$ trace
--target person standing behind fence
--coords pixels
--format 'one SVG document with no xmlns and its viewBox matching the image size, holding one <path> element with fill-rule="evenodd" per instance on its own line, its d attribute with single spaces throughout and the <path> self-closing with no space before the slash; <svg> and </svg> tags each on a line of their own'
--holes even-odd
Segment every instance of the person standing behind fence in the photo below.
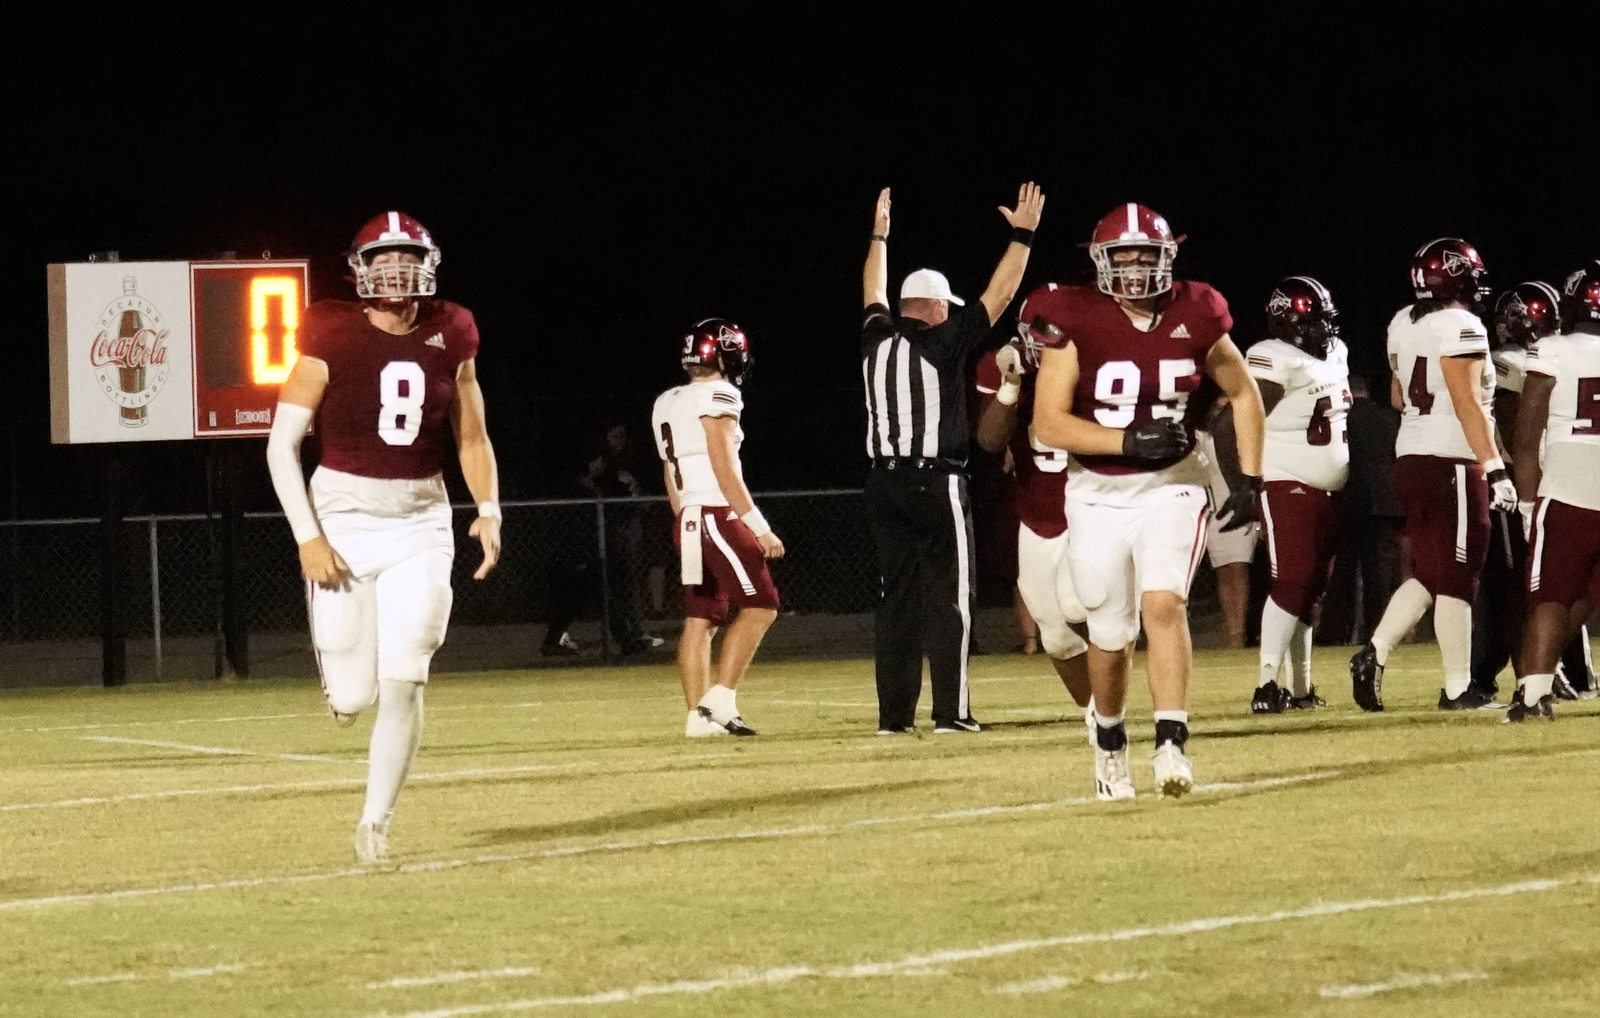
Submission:
<svg viewBox="0 0 1600 1018">
<path fill-rule="evenodd" d="M 887 293 L 887 241 L 890 225 L 890 190 L 880 192 L 864 272 L 864 313 L 861 354 L 867 413 L 867 452 L 873 461 L 864 496 L 880 559 L 880 598 L 876 616 L 875 663 L 880 735 L 913 732 L 925 649 L 929 662 L 933 695 L 932 716 L 935 733 L 981 731 L 972 715 L 967 674 L 974 569 L 973 534 L 965 473 L 969 437 L 966 409 L 967 361 L 1017 292 L 1046 198 L 1032 182 L 1020 186 L 1016 209 L 999 209 L 1012 228 L 1011 240 L 978 303 L 970 307 L 952 293 L 944 275 L 926 268 L 912 273 L 901 284 L 898 322 L 890 314 Z"/>
<path fill-rule="evenodd" d="M 765 560 L 782 558 L 785 548 L 754 504 L 743 479 L 739 456 L 743 399 L 740 390 L 752 363 L 748 339 L 738 325 L 716 318 L 701 321 L 683 337 L 680 361 L 690 380 L 663 393 L 653 404 L 652 425 L 669 500 L 676 518 L 686 619 L 678 650 L 678 669 L 688 708 L 685 736 L 756 735 L 739 714 L 734 693 L 778 611 L 779 599 Z M 724 638 L 715 684 L 711 680 L 711 640 L 727 618 L 730 604 L 740 609 Z"/>
</svg>

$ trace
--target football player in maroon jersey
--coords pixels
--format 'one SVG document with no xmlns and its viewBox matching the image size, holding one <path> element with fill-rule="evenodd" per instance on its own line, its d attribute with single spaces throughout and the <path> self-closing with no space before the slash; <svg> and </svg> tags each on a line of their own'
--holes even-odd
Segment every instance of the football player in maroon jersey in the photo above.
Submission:
<svg viewBox="0 0 1600 1018">
<path fill-rule="evenodd" d="M 497 472 L 474 363 L 480 337 L 469 310 L 434 297 L 440 252 L 426 229 L 410 216 L 390 211 L 369 221 L 356 236 L 349 258 L 359 301 L 320 300 L 307 308 L 298 340 L 298 359 L 281 391 L 267 448 L 273 483 L 297 542 L 325 699 L 335 721 L 346 726 L 375 701 L 379 706 L 370 741 L 366 798 L 355 836 L 355 854 L 363 864 L 386 861 L 388 825 L 421 737 L 423 693 L 431 658 L 444 639 L 452 600 L 451 575 L 454 547 L 451 510 L 442 476 L 443 457 L 452 429 L 463 475 L 480 512 L 468 530 L 482 544 L 483 560 L 473 577 L 481 580 L 495 567 L 501 546 Z M 298 449 L 315 416 L 323 454 L 307 491 Z"/>
<path fill-rule="evenodd" d="M 1260 394 L 1229 334 L 1233 322 L 1222 296 L 1205 284 L 1172 280 L 1172 265 L 1180 242 L 1160 214 L 1130 202 L 1100 220 L 1088 248 L 1097 268 L 1097 288 L 1046 285 L 1027 298 L 1025 326 L 1046 346 L 1036 387 L 1034 429 L 1041 443 L 1073 453 L 1066 489 L 1069 567 L 1089 624 L 1088 667 L 1096 717 L 1096 795 L 1107 800 L 1133 797 L 1124 719 L 1128 649 L 1138 635 L 1141 617 L 1148 640 L 1147 666 L 1156 723 L 1155 783 L 1162 795 L 1181 796 L 1193 787 L 1192 770 L 1184 750 L 1188 735 L 1187 693 L 1193 666 L 1186 610 L 1188 590 L 1201 553 L 1211 509 L 1206 473 L 1193 441 L 1199 406 L 1190 407 L 1190 396 L 1208 375 L 1232 404 L 1243 482 L 1221 509 L 1237 528 L 1258 520 L 1264 419 Z"/>
</svg>

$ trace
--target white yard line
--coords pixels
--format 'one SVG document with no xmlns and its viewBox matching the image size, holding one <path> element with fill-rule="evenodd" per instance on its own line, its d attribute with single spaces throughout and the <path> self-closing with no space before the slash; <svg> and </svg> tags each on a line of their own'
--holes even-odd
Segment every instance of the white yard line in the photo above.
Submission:
<svg viewBox="0 0 1600 1018">
<path fill-rule="evenodd" d="M 350 759 L 323 755 L 280 753 L 247 750 L 233 747 L 204 746 L 156 740 L 146 740 L 112 736 L 81 736 L 83 740 L 104 743 L 136 745 L 177 750 L 208 755 L 259 757 L 305 762 L 325 762 L 366 765 L 366 761 L 362 759 Z"/>
<path fill-rule="evenodd" d="M 107 729 L 129 727 L 139 727 L 268 721 L 303 718 L 328 718 L 326 711 L 308 713 L 289 713 L 261 715 L 198 717 L 152 720 L 94 723 L 13 729 L 10 733 L 40 733 Z M 429 712 L 539 707 L 543 702 L 519 702 L 509 704 L 495 703 L 455 705 L 428 705 Z M 41 715 L 0 716 L 0 721 L 30 719 Z"/>
<path fill-rule="evenodd" d="M 1389 981 L 1371 984 L 1335 985 L 1324 986 L 1318 991 L 1321 997 L 1338 999 L 1362 999 L 1386 992 L 1424 987 L 1439 987 L 1463 982 L 1487 980 L 1489 976 L 1482 972 L 1455 972 L 1443 974 L 1403 974 Z"/>
<path fill-rule="evenodd" d="M 823 701 L 780 699 L 770 699 L 763 702 L 778 705 L 859 708 L 867 708 L 877 706 L 866 702 L 854 701 Z M 759 702 L 759 698 L 752 698 Z"/>
<path fill-rule="evenodd" d="M 170 970 L 165 973 L 165 977 L 170 980 L 204 978 L 241 972 L 251 967 L 253 963 L 228 963 L 205 967 Z M 161 973 L 146 973 L 124 972 L 102 976 L 73 978 L 65 981 L 65 985 L 70 986 L 97 985 L 102 984 L 133 981 L 161 977 Z"/>
<path fill-rule="evenodd" d="M 844 966 L 796 965 L 720 978 L 678 981 L 614 989 L 586 995 L 522 999 L 415 1011 L 397 1015 L 385 1011 L 385 1018 L 464 1018 L 468 1016 L 536 1010 L 557 1006 L 619 1003 L 672 994 L 704 994 L 734 988 L 777 985 L 803 978 L 850 979 L 925 972 L 960 963 L 1088 944 L 1118 943 L 1153 938 L 1180 938 L 1234 928 L 1303 919 L 1311 919 L 1419 905 L 1441 904 L 1542 892 L 1582 884 L 1600 884 L 1600 873 L 1562 880 L 1542 880 L 1432 894 L 1312 904 L 1296 909 L 1241 915 L 1205 917 L 1172 924 L 1010 941 L 974 947 L 943 949 L 882 962 L 867 962 Z M 1138 978 L 1138 974 L 1118 974 L 1126 978 Z"/>
<path fill-rule="evenodd" d="M 470 981 L 510 978 L 519 978 L 538 974 L 541 970 L 536 967 L 509 967 L 497 969 L 472 971 L 455 971 L 417 977 L 399 977 L 379 982 L 370 982 L 365 985 L 369 989 L 413 988 Z"/>
<path fill-rule="evenodd" d="M 1008 983 L 987 991 L 996 994 L 1018 995 L 1050 992 L 1089 984 L 1112 985 L 1126 982 L 1143 980 L 1149 978 L 1149 972 L 1115 972 L 1113 973 L 1102 973 L 1089 978 L 1054 975 L 1030 981 Z"/>
<path fill-rule="evenodd" d="M 0 812 L 37 809 L 71 807 L 211 795 L 233 795 L 280 791 L 365 785 L 366 777 L 349 777 L 323 780 L 180 789 L 35 802 L 0 804 Z M 498 768 L 480 768 L 409 775 L 408 782 L 492 776 L 564 770 L 598 766 L 589 760 L 562 764 L 532 765 Z"/>
</svg>

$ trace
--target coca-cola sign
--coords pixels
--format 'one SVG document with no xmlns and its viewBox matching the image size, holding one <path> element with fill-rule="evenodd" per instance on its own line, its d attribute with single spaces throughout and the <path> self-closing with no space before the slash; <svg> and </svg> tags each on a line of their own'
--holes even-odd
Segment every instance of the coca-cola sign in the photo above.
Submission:
<svg viewBox="0 0 1600 1018">
<path fill-rule="evenodd" d="M 125 276 L 122 281 L 123 294 L 107 305 L 98 317 L 94 336 L 89 346 L 89 360 L 98 380 L 101 392 L 119 408 L 119 423 L 125 427 L 143 427 L 148 421 L 148 406 L 165 387 L 169 370 L 167 340 L 170 332 L 160 311 L 150 301 L 139 295 L 137 276 Z"/>
</svg>

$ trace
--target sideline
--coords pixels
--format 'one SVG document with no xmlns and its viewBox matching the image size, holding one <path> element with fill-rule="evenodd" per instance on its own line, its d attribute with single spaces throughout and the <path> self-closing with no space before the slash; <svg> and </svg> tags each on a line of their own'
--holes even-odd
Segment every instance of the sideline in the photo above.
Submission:
<svg viewBox="0 0 1600 1018">
<path fill-rule="evenodd" d="M 103 743 L 134 745 L 177 750 L 208 755 L 237 756 L 280 759 L 293 761 L 366 765 L 365 760 L 310 754 L 300 754 L 245 750 L 240 748 L 193 745 L 167 741 L 134 739 L 114 736 L 81 736 L 82 740 Z"/>
</svg>

